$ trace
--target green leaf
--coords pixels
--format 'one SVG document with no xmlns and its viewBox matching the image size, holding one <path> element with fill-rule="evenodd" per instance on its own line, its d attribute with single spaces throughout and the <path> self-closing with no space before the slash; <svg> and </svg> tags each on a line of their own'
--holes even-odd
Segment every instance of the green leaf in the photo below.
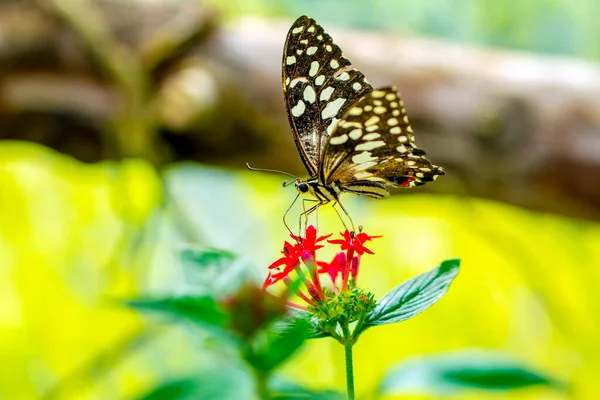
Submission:
<svg viewBox="0 0 600 400">
<path fill-rule="evenodd" d="M 318 323 L 314 317 L 309 313 L 304 311 L 295 310 L 290 312 L 288 316 L 278 321 L 274 324 L 273 329 L 276 333 L 282 334 L 299 320 L 303 320 L 308 322 L 309 326 L 307 335 L 306 339 L 311 339 L 322 338 L 332 336 L 328 333 L 323 331 L 318 328 Z"/>
<path fill-rule="evenodd" d="M 164 383 L 150 390 L 149 392 L 138 398 L 138 400 L 189 400 L 193 399 L 196 394 L 196 390 L 198 389 L 197 383 L 193 380 L 189 379 L 187 380 L 183 379 Z"/>
<path fill-rule="evenodd" d="M 274 400 L 342 400 L 346 399 L 346 396 L 331 390 L 317 390 L 309 389 L 292 382 L 277 377 L 270 383 L 269 388 L 271 393 L 270 398 Z"/>
<path fill-rule="evenodd" d="M 310 323 L 306 320 L 301 318 L 291 321 L 284 330 L 279 330 L 275 329 L 268 331 L 264 336 L 256 338 L 257 344 L 246 357 L 248 361 L 256 368 L 262 371 L 270 371 L 279 366 L 299 349 L 308 337 L 311 327 Z"/>
<path fill-rule="evenodd" d="M 183 263 L 189 266 L 204 268 L 209 268 L 226 269 L 232 265 L 236 259 L 236 257 L 234 253 L 224 250 L 208 248 L 209 249 L 202 249 L 188 248 L 180 251 L 180 258 Z"/>
<path fill-rule="evenodd" d="M 185 283 L 194 289 L 194 293 L 202 293 L 211 294 L 215 296 L 231 293 L 237 290 L 242 283 L 249 278 L 248 269 L 243 263 L 238 262 L 235 254 L 228 251 L 209 248 L 200 249 L 194 248 L 188 248 L 180 251 L 180 257 Z"/>
<path fill-rule="evenodd" d="M 561 383 L 530 369 L 500 353 L 484 351 L 467 351 L 458 353 L 416 358 L 405 362 L 390 371 L 383 380 L 378 391 L 383 395 L 414 394 L 424 394 L 436 396 L 455 395 L 465 390 L 473 389 L 495 391 L 505 391 L 539 385 L 563 387 Z"/>
<path fill-rule="evenodd" d="M 157 312 L 173 318 L 188 320 L 207 328 L 224 327 L 227 320 L 227 316 L 225 312 L 216 302 L 212 297 L 206 296 L 192 297 L 194 296 L 185 296 L 183 297 L 175 297 L 155 299 L 145 299 L 128 301 L 126 304 L 131 307 L 139 310 Z"/>
<path fill-rule="evenodd" d="M 397 287 L 383 297 L 372 311 L 368 313 L 361 331 L 366 329 L 371 326 L 389 324 L 403 321 L 412 317 L 420 313 L 434 304 L 446 293 L 450 285 L 458 273 L 460 263 L 460 259 L 453 259 L 442 262 L 440 266 L 407 281 Z"/>
<path fill-rule="evenodd" d="M 252 383 L 247 374 L 236 368 L 224 368 L 214 368 L 209 371 L 202 371 L 194 377 L 179 379 L 164 383 L 150 390 L 149 392 L 138 398 L 138 400 L 195 400 L 199 399 L 226 400 L 232 399 L 249 400 L 253 398 L 252 391 Z"/>
</svg>

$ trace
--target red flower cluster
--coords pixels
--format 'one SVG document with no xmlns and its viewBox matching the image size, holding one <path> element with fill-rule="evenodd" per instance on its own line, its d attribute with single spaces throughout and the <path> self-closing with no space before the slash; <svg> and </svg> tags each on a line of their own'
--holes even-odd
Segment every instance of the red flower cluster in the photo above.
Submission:
<svg viewBox="0 0 600 400">
<path fill-rule="evenodd" d="M 302 284 L 307 288 L 307 293 L 299 289 L 295 293 L 310 305 L 326 300 L 319 274 L 328 274 L 333 284 L 332 290 L 336 293 L 348 290 L 351 277 L 352 281 L 351 288 L 356 286 L 361 256 L 366 253 L 375 254 L 370 250 L 363 243 L 382 236 L 370 236 L 363 232 L 357 234 L 353 234 L 346 230 L 340 239 L 326 240 L 331 244 L 340 245 L 340 250 L 331 262 L 317 261 L 316 256 L 316 250 L 325 246 L 321 243 L 332 235 L 331 234 L 317 237 L 317 232 L 314 226 L 310 225 L 306 230 L 304 238 L 291 235 L 295 243 L 284 242 L 282 253 L 284 255 L 269 266 L 270 271 L 263 285 L 264 289 L 281 280 L 289 286 L 294 282 L 289 276 L 294 270 L 303 281 Z M 289 303 L 289 305 L 304 309 L 305 307 L 297 304 Z M 309 273 L 303 278 L 305 271 L 302 267 L 304 265 Z M 338 287 L 338 277 L 341 281 Z"/>
</svg>

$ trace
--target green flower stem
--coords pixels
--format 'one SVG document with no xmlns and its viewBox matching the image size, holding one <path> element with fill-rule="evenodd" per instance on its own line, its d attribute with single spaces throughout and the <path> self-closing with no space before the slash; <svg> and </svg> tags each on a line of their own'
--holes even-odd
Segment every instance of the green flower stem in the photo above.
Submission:
<svg viewBox="0 0 600 400">
<path fill-rule="evenodd" d="M 355 400 L 354 388 L 353 365 L 353 358 L 352 349 L 354 342 L 347 323 L 342 326 L 344 336 L 345 358 L 346 374 L 347 392 L 348 400 Z"/>
<path fill-rule="evenodd" d="M 361 316 L 356 325 L 352 334 L 352 338 L 353 342 L 357 342 L 356 341 L 362 332 L 362 327 L 366 318 L 367 314 L 366 313 Z"/>
<path fill-rule="evenodd" d="M 346 370 L 347 392 L 348 400 L 355 400 L 354 388 L 353 367 L 353 360 L 352 349 L 353 343 L 347 342 L 345 345 L 345 354 Z"/>
<path fill-rule="evenodd" d="M 267 400 L 271 397 L 269 395 L 268 384 L 268 375 L 265 373 L 255 368 L 254 371 L 256 386 L 259 397 L 262 400 Z"/>
</svg>

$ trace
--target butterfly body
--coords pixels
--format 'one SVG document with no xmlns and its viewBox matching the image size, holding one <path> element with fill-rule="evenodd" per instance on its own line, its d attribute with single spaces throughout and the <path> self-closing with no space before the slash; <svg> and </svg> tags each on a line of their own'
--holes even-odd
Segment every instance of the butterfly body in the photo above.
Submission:
<svg viewBox="0 0 600 400">
<path fill-rule="evenodd" d="M 296 187 L 299 192 L 311 195 L 319 202 L 314 208 L 332 201 L 338 203 L 341 193 L 350 193 L 377 198 L 388 197 L 391 188 L 420 186 L 444 174 L 443 169 L 432 164 L 425 156 L 425 152 L 414 144 L 414 133 L 407 116 L 404 104 L 395 87 L 374 90 L 361 72 L 351 66 L 350 62 L 321 26 L 309 17 L 304 16 L 297 19 L 289 30 L 284 47 L 282 67 L 282 85 L 291 129 L 302 160 L 310 176 L 309 180 L 297 180 Z"/>
</svg>

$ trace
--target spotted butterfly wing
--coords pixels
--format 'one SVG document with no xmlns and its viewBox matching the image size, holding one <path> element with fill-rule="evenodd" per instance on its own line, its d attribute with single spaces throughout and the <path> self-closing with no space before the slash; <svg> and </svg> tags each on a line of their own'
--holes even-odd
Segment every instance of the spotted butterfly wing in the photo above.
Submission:
<svg viewBox="0 0 600 400">
<path fill-rule="evenodd" d="M 283 88 L 289 121 L 294 134 L 295 141 L 304 164 L 312 177 L 316 177 L 321 165 L 323 152 L 330 135 L 349 108 L 363 96 L 373 89 L 360 71 L 350 67 L 350 61 L 342 55 L 342 51 L 320 25 L 307 16 L 302 16 L 295 21 L 288 33 L 284 47 L 282 71 Z"/>
<path fill-rule="evenodd" d="M 432 164 L 425 156 L 425 152 L 417 147 L 414 142 L 415 137 L 402 101 L 394 87 L 372 91 L 353 104 L 344 115 L 330 136 L 323 153 L 322 167 L 319 173 L 319 180 L 326 185 L 337 184 L 344 191 L 379 198 L 389 195 L 389 187 L 411 187 L 435 180 L 440 175 L 444 175 L 443 169 Z"/>
</svg>

